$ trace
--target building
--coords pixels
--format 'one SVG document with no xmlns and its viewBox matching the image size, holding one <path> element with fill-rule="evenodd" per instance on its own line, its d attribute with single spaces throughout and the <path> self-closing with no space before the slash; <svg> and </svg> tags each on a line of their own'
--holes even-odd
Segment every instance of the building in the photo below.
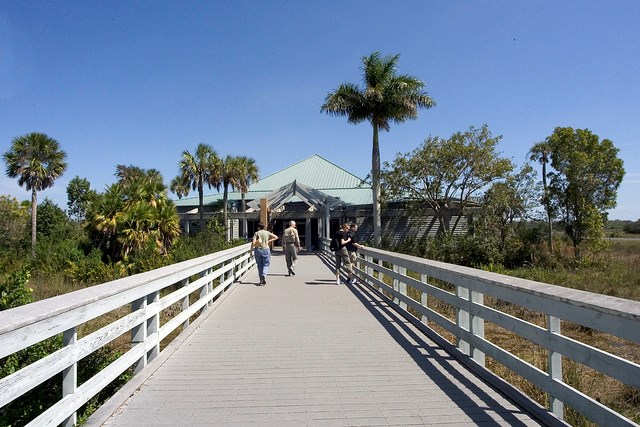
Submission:
<svg viewBox="0 0 640 427">
<path fill-rule="evenodd" d="M 372 214 L 372 189 L 369 183 L 318 155 L 314 155 L 252 183 L 245 195 L 246 209 L 243 209 L 242 196 L 239 192 L 228 192 L 229 222 L 228 227 L 230 239 L 251 239 L 260 220 L 261 200 L 268 206 L 268 226 L 276 235 L 281 235 L 290 220 L 295 220 L 303 246 L 310 251 L 318 247 L 318 238 L 332 235 L 341 223 L 355 221 L 359 226 L 360 241 L 372 240 L 373 231 Z M 382 238 L 393 244 L 407 236 L 419 238 L 425 235 L 435 235 L 438 228 L 438 221 L 434 215 L 424 215 L 420 217 L 411 217 L 402 207 L 402 203 L 389 204 L 382 212 Z M 194 232 L 198 225 L 198 196 L 176 201 L 182 227 L 185 232 Z M 221 211 L 222 193 L 204 196 L 205 219 Z M 453 216 L 454 232 L 466 232 L 466 221 L 463 217 Z"/>
</svg>

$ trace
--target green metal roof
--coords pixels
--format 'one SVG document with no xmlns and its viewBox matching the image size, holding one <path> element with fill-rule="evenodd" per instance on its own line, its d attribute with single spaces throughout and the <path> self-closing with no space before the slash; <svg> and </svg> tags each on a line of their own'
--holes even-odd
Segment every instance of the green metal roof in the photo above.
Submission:
<svg viewBox="0 0 640 427">
<path fill-rule="evenodd" d="M 250 185 L 249 190 L 245 195 L 245 200 L 253 200 L 263 198 L 273 191 L 294 181 L 317 190 L 327 193 L 331 196 L 340 198 L 344 203 L 352 205 L 367 205 L 372 203 L 372 191 L 370 185 L 364 183 L 362 179 L 316 154 L 274 173 L 269 175 Z M 177 206 L 198 206 L 198 200 L 197 196 L 174 201 Z M 204 195 L 204 205 L 211 204 L 222 199 L 222 192 L 210 195 Z M 229 192 L 228 200 L 240 200 L 242 195 L 238 192 Z M 290 201 L 298 201 L 295 196 Z"/>
</svg>

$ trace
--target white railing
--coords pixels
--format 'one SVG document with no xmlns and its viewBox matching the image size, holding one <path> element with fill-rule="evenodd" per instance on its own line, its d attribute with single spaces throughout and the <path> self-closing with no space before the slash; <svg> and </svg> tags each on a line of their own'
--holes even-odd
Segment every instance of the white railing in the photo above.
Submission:
<svg viewBox="0 0 640 427">
<path fill-rule="evenodd" d="M 536 404 L 521 391 L 485 367 L 485 357 L 489 358 L 536 386 L 547 395 L 547 408 L 537 408 L 562 421 L 565 405 L 601 426 L 638 426 L 634 422 L 599 402 L 597 398 L 575 388 L 563 380 L 563 365 L 576 364 L 597 375 L 625 384 L 634 389 L 636 397 L 640 388 L 640 365 L 635 361 L 594 347 L 564 334 L 560 325 L 570 324 L 572 329 L 594 330 L 602 332 L 603 337 L 612 338 L 622 355 L 640 354 L 640 302 L 605 296 L 484 271 L 366 247 L 360 250 L 355 274 L 366 285 L 442 346 L 487 380 L 492 382 L 528 409 L 535 411 Z M 504 331 L 540 348 L 543 361 L 538 367 L 495 343 L 485 329 Z M 543 321 L 539 324 L 517 317 L 513 308 L 525 309 L 538 315 Z M 322 240 L 323 250 L 327 253 L 329 240 Z M 606 387 L 604 379 L 599 387 Z"/>
<path fill-rule="evenodd" d="M 6 357 L 52 337 L 63 335 L 63 348 L 0 380 L 0 409 L 47 380 L 62 373 L 62 398 L 31 422 L 29 426 L 74 426 L 78 409 L 118 377 L 132 368 L 136 374 L 160 353 L 162 341 L 173 332 L 187 327 L 190 321 L 212 304 L 256 263 L 251 255 L 250 243 L 209 255 L 77 291 L 56 297 L 0 312 L 0 359 Z M 77 376 L 77 365 L 79 360 L 130 332 L 129 348 L 114 362 L 79 386 Z M 78 337 L 78 330 L 97 317 L 121 311 L 118 319 L 82 337 Z"/>
</svg>

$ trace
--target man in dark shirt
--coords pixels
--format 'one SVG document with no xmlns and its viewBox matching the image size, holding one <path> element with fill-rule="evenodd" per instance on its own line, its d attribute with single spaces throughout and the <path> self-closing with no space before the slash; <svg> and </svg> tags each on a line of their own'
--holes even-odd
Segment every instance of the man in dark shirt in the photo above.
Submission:
<svg viewBox="0 0 640 427">
<path fill-rule="evenodd" d="M 364 247 L 358 241 L 357 235 L 358 225 L 355 223 L 351 223 L 348 235 L 349 241 L 346 246 L 349 256 L 351 267 L 351 271 L 353 274 L 353 268 L 355 265 L 357 258 L 357 249 Z M 352 274 L 351 283 L 355 283 L 355 278 Z"/>
<path fill-rule="evenodd" d="M 344 223 L 339 231 L 338 230 L 334 236 L 338 243 L 339 247 L 335 253 L 336 277 L 336 284 L 340 284 L 340 269 L 343 264 L 346 271 L 347 271 L 348 279 L 347 283 L 350 283 L 352 279 L 352 268 L 347 247 L 350 241 L 349 230 L 349 224 Z"/>
</svg>

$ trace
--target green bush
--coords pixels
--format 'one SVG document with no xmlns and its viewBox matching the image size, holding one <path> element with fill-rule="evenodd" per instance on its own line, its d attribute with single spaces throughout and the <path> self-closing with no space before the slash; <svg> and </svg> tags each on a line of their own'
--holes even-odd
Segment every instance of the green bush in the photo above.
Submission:
<svg viewBox="0 0 640 427">
<path fill-rule="evenodd" d="M 0 285 L 0 311 L 20 306 L 32 302 L 32 289 L 27 287 L 31 272 L 27 265 L 22 267 L 22 268 L 9 275 Z"/>
</svg>

